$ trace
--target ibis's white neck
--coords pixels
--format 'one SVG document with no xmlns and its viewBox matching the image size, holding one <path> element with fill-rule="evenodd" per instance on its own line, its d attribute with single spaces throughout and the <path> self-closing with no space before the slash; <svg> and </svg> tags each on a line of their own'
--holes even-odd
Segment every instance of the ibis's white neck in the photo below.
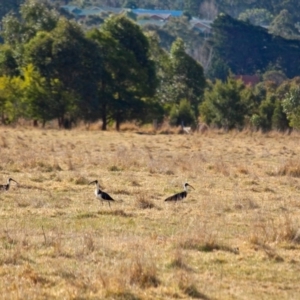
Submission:
<svg viewBox="0 0 300 300">
<path fill-rule="evenodd" d="M 95 192 L 97 195 L 99 190 L 100 191 L 99 183 L 97 181 L 96 186 Z"/>
</svg>

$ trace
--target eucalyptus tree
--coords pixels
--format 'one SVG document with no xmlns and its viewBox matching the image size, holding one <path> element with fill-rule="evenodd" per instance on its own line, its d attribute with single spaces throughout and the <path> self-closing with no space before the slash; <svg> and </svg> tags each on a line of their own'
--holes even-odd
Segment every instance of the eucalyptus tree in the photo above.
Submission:
<svg viewBox="0 0 300 300">
<path fill-rule="evenodd" d="M 169 111 L 172 104 L 173 99 L 171 95 L 172 93 L 172 80 L 173 76 L 172 73 L 171 62 L 169 52 L 160 46 L 160 41 L 159 37 L 156 32 L 148 32 L 147 35 L 150 45 L 150 55 L 151 59 L 155 61 L 156 76 L 158 80 L 155 97 L 153 98 L 154 102 L 151 103 L 152 113 L 149 115 L 155 114 L 152 119 L 157 119 L 158 121 L 162 121 L 165 114 Z"/>
<path fill-rule="evenodd" d="M 52 107 L 57 113 L 57 118 L 59 115 L 59 124 L 63 125 L 65 121 L 65 117 L 89 119 L 93 114 L 96 104 L 97 86 L 99 79 L 102 75 L 102 61 L 97 43 L 85 37 L 84 33 L 80 27 L 74 22 L 62 18 L 58 22 L 56 27 L 50 32 L 41 31 L 25 45 L 25 55 L 24 60 L 27 64 L 32 63 L 37 69 L 40 74 L 47 79 L 48 86 L 52 91 Z"/>
<path fill-rule="evenodd" d="M 246 87 L 240 80 L 236 80 L 232 77 L 230 75 L 225 83 L 220 80 L 216 80 L 215 84 L 209 86 L 205 94 L 205 101 L 200 106 L 200 110 L 201 116 L 204 122 L 229 129 L 236 128 L 240 128 L 244 127 L 245 117 L 251 113 L 251 107 L 253 104 L 253 95 L 249 87 Z"/>
<path fill-rule="evenodd" d="M 8 124 L 17 120 L 21 116 L 23 112 L 21 107 L 21 103 L 20 99 L 21 99 L 23 94 L 22 85 L 23 82 L 21 76 L 10 76 L 4 75 L 0 77 L 0 108 L 1 122 L 4 124 Z"/>
<path fill-rule="evenodd" d="M 38 125 L 37 124 L 40 120 L 44 126 L 46 122 L 56 118 L 56 116 L 51 108 L 51 91 L 48 87 L 47 80 L 39 74 L 32 64 L 28 64 L 27 66 L 21 69 L 22 79 L 23 77 L 21 104 L 23 108 L 23 118 L 34 120 L 34 124 Z"/>
<path fill-rule="evenodd" d="M 98 43 L 99 53 L 103 62 L 102 75 L 99 80 L 97 92 L 97 99 L 98 99 L 95 118 L 100 114 L 102 122 L 102 130 L 106 130 L 109 122 L 113 119 L 113 115 L 112 111 L 114 107 L 115 97 L 115 74 L 119 71 L 126 72 L 126 65 L 123 65 L 124 61 L 122 61 L 122 53 L 117 41 L 111 37 L 108 32 L 101 31 L 98 29 L 94 29 L 86 33 L 88 38 Z M 123 68 L 119 69 L 122 63 Z"/>
<path fill-rule="evenodd" d="M 59 18 L 59 14 L 49 3 L 45 1 L 31 0 L 26 0 L 20 7 L 19 12 L 20 16 L 13 14 L 9 14 L 3 18 L 2 22 L 3 26 L 2 35 L 6 44 L 11 45 L 15 53 L 15 56 L 17 60 L 19 65 L 22 65 L 23 45 L 28 42 L 40 31 L 49 31 L 53 30 L 56 26 Z"/>
<path fill-rule="evenodd" d="M 113 86 L 114 96 L 110 102 L 110 109 L 116 124 L 116 129 L 119 130 L 121 122 L 128 120 L 138 119 L 142 118 L 147 99 L 151 98 L 155 95 L 157 84 L 157 79 L 155 71 L 155 65 L 154 61 L 150 59 L 150 48 L 148 39 L 143 33 L 139 26 L 124 16 L 114 16 L 107 19 L 101 29 L 105 33 L 117 42 L 114 60 L 118 65 L 114 65 L 110 71 L 114 82 Z"/>
<path fill-rule="evenodd" d="M 185 45 L 182 39 L 178 39 L 172 43 L 170 52 L 168 52 L 159 46 L 159 37 L 154 33 L 148 33 L 151 43 L 151 54 L 153 58 L 155 58 L 157 76 L 159 80 L 159 84 L 157 90 L 157 99 L 164 108 L 167 115 L 172 112 L 172 116 L 176 115 L 180 113 L 180 107 L 182 107 L 185 112 L 187 106 L 192 111 L 188 113 L 194 117 L 188 120 L 198 118 L 198 107 L 202 100 L 206 83 L 203 69 L 201 65 L 186 53 Z M 186 105 L 186 101 L 188 101 L 189 105 Z"/>
<path fill-rule="evenodd" d="M 57 10 L 47 1 L 31 0 L 26 0 L 25 3 L 21 6 L 20 11 L 22 19 L 27 28 L 31 28 L 34 32 L 43 31 L 49 31 L 53 30 L 56 26 L 59 18 L 59 14 Z"/>
<path fill-rule="evenodd" d="M 206 80 L 204 74 L 203 67 L 190 56 L 185 52 L 185 47 L 184 43 L 182 39 L 177 39 L 172 45 L 170 53 L 170 59 L 172 79 L 172 93 L 173 101 L 178 104 L 182 99 L 186 99 L 190 102 L 193 112 L 197 118 L 199 114 L 198 109 L 199 105 L 203 99 L 204 90 L 206 85 Z"/>
<path fill-rule="evenodd" d="M 98 82 L 102 75 L 102 69 L 103 61 L 100 54 L 100 50 L 97 43 L 85 37 L 84 33 L 81 29 L 75 22 L 64 19 L 59 21 L 58 25 L 52 33 L 54 42 L 53 41 L 52 50 L 53 60 L 54 78 L 58 78 L 64 85 L 67 90 L 77 95 L 77 105 L 79 109 L 78 113 L 84 118 L 87 119 L 93 114 L 93 110 L 96 104 L 97 88 Z"/>
</svg>

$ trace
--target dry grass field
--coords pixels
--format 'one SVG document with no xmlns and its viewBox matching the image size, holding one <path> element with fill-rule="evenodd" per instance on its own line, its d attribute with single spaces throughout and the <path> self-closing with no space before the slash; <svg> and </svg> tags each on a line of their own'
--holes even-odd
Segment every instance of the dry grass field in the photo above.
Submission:
<svg viewBox="0 0 300 300">
<path fill-rule="evenodd" d="M 46 129 L 0 127 L 0 181 L 4 184 L 10 176 L 20 184 L 12 183 L 9 191 L 0 193 L 0 283 L 1 299 L 220 299 L 300 299 L 300 284 L 300 138 L 299 134 L 232 132 L 209 131 L 204 134 L 196 133 L 190 135 L 141 133 L 135 131 L 111 132 L 80 128 L 69 131 Z M 195 187 L 184 201 L 177 203 L 163 202 L 166 197 L 180 191 L 185 180 Z M 117 201 L 110 206 L 95 199 L 94 186 L 88 182 L 98 179 L 104 190 Z"/>
</svg>

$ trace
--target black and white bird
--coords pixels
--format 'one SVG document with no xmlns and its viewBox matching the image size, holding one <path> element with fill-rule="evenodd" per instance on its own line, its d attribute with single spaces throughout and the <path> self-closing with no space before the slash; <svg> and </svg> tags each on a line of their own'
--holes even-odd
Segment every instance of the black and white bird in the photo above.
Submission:
<svg viewBox="0 0 300 300">
<path fill-rule="evenodd" d="M 99 186 L 98 180 L 96 180 L 91 182 L 88 184 L 92 184 L 94 183 L 96 185 L 95 194 L 98 199 L 102 201 L 108 201 L 109 206 L 110 206 L 110 202 L 115 201 L 110 195 L 102 191 L 101 190 Z M 103 202 L 102 203 L 103 205 Z"/>
<path fill-rule="evenodd" d="M 4 191 L 8 191 L 9 190 L 11 181 L 13 181 L 17 184 L 19 183 L 14 180 L 15 179 L 9 178 L 7 182 L 7 184 L 4 184 L 0 185 L 0 190 Z"/>
<path fill-rule="evenodd" d="M 190 185 L 191 184 L 185 183 L 184 186 L 184 191 L 181 192 L 173 195 L 165 199 L 165 201 L 174 201 L 176 202 L 182 200 L 187 197 L 188 187 L 190 187 L 194 189 L 195 188 Z"/>
</svg>

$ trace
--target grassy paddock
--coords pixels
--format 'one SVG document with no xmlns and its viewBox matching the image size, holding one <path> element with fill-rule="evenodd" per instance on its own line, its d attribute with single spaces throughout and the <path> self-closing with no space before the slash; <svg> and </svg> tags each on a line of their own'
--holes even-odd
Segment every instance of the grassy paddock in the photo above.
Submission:
<svg viewBox="0 0 300 300">
<path fill-rule="evenodd" d="M 167 134 L 152 134 L 150 129 L 139 133 L 131 127 L 125 132 L 102 132 L 93 128 L 67 131 L 0 127 L 0 149 L 1 153 L 0 178 L 4 184 L 9 176 L 19 182 L 19 187 L 12 183 L 11 190 L 0 193 L 0 281 L 1 299 L 193 299 L 298 299 L 300 294 L 300 159 L 299 134 L 286 135 L 274 132 L 267 134 L 245 132 L 229 132 L 211 131 L 189 135 Z M 89 181 L 98 180 L 104 190 L 117 200 L 110 209 L 107 203 L 101 204 L 94 196 L 94 186 L 88 186 Z M 184 201 L 177 204 L 163 202 L 164 198 L 181 190 L 185 180 L 195 187 Z"/>
</svg>

